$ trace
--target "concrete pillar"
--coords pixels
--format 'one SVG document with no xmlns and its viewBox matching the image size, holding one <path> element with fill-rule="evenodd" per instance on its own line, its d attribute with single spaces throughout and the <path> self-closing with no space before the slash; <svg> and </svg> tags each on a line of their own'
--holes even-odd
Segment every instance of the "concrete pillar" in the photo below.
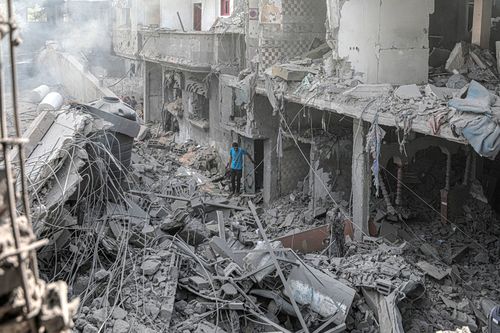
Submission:
<svg viewBox="0 0 500 333">
<path fill-rule="evenodd" d="M 492 5 L 492 0 L 475 0 L 474 3 L 473 28 L 472 29 L 472 43 L 479 46 L 484 49 L 489 48 L 489 44 L 491 27 Z"/>
<path fill-rule="evenodd" d="M 366 142 L 366 134 L 368 130 L 367 124 L 361 120 L 353 119 L 353 146 L 352 169 L 352 184 L 353 206 L 352 210 L 353 216 L 353 222 L 355 225 L 354 236 L 356 240 L 361 240 L 363 233 L 368 234 L 369 206 L 370 199 L 371 181 L 370 159 L 368 153 L 365 152 Z"/>
<path fill-rule="evenodd" d="M 143 113 L 144 121 L 147 122 L 151 120 L 150 117 L 150 106 L 149 102 L 150 88 L 149 71 L 150 69 L 147 61 L 145 61 L 142 66 L 143 70 L 143 81 L 144 79 L 143 88 Z"/>
<path fill-rule="evenodd" d="M 266 205 L 273 201 L 274 199 L 278 198 L 279 192 L 278 175 L 279 167 L 278 163 L 279 163 L 277 154 L 276 149 L 276 143 L 277 141 L 275 137 L 264 141 L 264 170 L 263 193 L 263 200 Z"/>
</svg>

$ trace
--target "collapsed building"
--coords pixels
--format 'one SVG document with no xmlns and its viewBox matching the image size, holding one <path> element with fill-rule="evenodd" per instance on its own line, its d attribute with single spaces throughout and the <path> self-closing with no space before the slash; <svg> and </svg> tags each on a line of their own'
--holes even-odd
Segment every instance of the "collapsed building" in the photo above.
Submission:
<svg viewBox="0 0 500 333">
<path fill-rule="evenodd" d="M 204 1 L 113 1 L 112 53 L 121 59 L 126 77 L 134 76 L 143 92 L 143 119 L 119 99 L 115 84 L 108 85 L 74 54 L 49 41 L 36 60 L 62 88 L 57 104 L 45 95 L 34 99 L 39 114 L 23 135 L 32 142 L 26 146 L 26 172 L 35 236 L 49 240 L 37 251 L 42 275 L 46 280 L 63 279 L 68 283 L 70 297 L 81 297 L 73 328 L 76 332 L 435 332 L 439 331 L 476 332 L 490 330 L 499 299 L 500 262 L 499 183 L 499 63 L 495 28 L 498 5 L 495 1 L 429 1 L 243 0 Z M 230 198 L 223 168 L 232 142 L 238 142 L 257 162 L 243 164 L 244 195 Z"/>
<path fill-rule="evenodd" d="M 495 125 L 483 118 L 484 125 L 489 124 L 490 140 L 473 140 L 471 132 L 471 112 L 456 98 L 465 98 L 469 81 L 474 80 L 494 90 L 498 70 L 495 58 L 488 50 L 491 26 L 482 15 L 491 17 L 492 9 L 485 3 L 471 8 L 469 3 L 452 4 L 445 1 L 430 1 L 424 5 L 410 1 L 369 5 L 363 1 L 309 1 L 283 1 L 229 2 L 232 14 L 224 16 L 223 9 L 214 1 L 193 5 L 162 1 L 118 5 L 113 38 L 114 52 L 128 61 L 142 64 L 144 85 L 145 121 L 161 121 L 166 129 L 176 131 L 179 143 L 187 139 L 211 144 L 225 157 L 231 142 L 237 141 L 253 155 L 259 166 L 255 172 L 250 164 L 244 171 L 246 191 L 252 192 L 262 190 L 266 203 L 291 192 L 299 182 L 307 178 L 314 205 L 319 207 L 328 201 L 325 196 L 335 182 L 351 183 L 355 222 L 368 231 L 371 162 L 366 149 L 366 138 L 371 124 L 373 134 L 383 128 L 385 135 L 373 143 L 375 158 L 384 158 L 379 168 L 388 168 L 387 163 L 399 163 L 399 168 L 410 169 L 414 155 L 433 146 L 470 156 L 468 173 L 471 165 L 481 164 L 480 169 L 472 167 L 475 174 L 466 180 L 481 178 L 495 168 L 497 151 Z M 331 153 L 321 154 L 325 142 L 333 138 L 339 143 L 329 148 Z M 492 181 L 486 190 L 493 198 L 498 184 Z M 473 22 L 472 45 L 463 43 Z M 483 111 L 494 115 L 495 103 L 492 99 Z M 350 189 L 337 199 L 348 200 Z M 478 19 L 471 23 L 472 10 L 476 11 Z M 472 143 L 472 151 L 468 150 L 467 143 Z"/>
</svg>

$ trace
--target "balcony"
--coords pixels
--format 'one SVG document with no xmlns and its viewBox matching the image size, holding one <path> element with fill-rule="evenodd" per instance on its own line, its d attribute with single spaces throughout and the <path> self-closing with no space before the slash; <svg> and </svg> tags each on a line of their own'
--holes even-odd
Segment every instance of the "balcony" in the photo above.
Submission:
<svg viewBox="0 0 500 333">
<path fill-rule="evenodd" d="M 130 59 L 137 59 L 138 57 L 140 42 L 140 36 L 137 30 L 133 30 L 130 28 L 117 28 L 113 30 L 113 50 L 117 56 L 124 57 Z"/>
<path fill-rule="evenodd" d="M 212 32 L 183 32 L 158 29 L 154 30 L 142 30 L 139 37 L 142 41 L 142 47 L 139 53 L 140 57 L 147 61 L 160 63 L 177 69 L 201 73 L 207 73 L 216 68 L 224 73 L 237 73 L 244 66 L 244 39 L 240 34 L 232 33 L 219 34 Z"/>
</svg>

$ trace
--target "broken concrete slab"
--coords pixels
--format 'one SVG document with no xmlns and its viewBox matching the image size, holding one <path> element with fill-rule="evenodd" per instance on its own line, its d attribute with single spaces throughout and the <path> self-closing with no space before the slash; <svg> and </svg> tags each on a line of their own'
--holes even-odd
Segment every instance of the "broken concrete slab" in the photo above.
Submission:
<svg viewBox="0 0 500 333">
<path fill-rule="evenodd" d="M 195 246 L 200 244 L 206 241 L 210 236 L 210 232 L 206 226 L 200 220 L 194 219 L 186 224 L 184 228 L 179 234 L 180 237 L 189 244 Z"/>
<path fill-rule="evenodd" d="M 121 307 L 117 307 L 113 310 L 112 315 L 112 316 L 114 319 L 118 319 L 122 320 L 126 318 L 128 314 L 128 312 L 122 308 Z"/>
<path fill-rule="evenodd" d="M 393 89 L 392 85 L 388 84 L 359 84 L 353 88 L 347 90 L 342 94 L 352 96 L 358 98 L 375 98 L 384 96 L 388 96 Z"/>
<path fill-rule="evenodd" d="M 417 99 L 422 98 L 422 95 L 419 88 L 416 84 L 411 84 L 413 85 L 407 85 L 401 86 L 396 89 L 394 93 L 395 96 L 403 100 Z"/>
<path fill-rule="evenodd" d="M 350 310 L 356 291 L 327 274 L 312 267 L 304 264 L 299 267 L 294 267 L 288 277 L 288 282 L 292 291 L 292 295 L 286 295 L 294 298 L 297 303 L 310 306 L 311 309 L 323 317 L 336 317 L 333 321 L 335 324 L 339 325 L 345 322 L 347 315 Z"/>
<path fill-rule="evenodd" d="M 310 68 L 302 66 L 289 64 L 285 64 L 281 65 L 276 65 L 272 66 L 272 75 L 276 77 L 280 77 L 286 81 L 302 81 L 306 75 L 312 72 L 315 73 L 315 71 L 312 71 Z"/>
<path fill-rule="evenodd" d="M 424 261 L 419 261 L 416 265 L 423 271 L 428 275 L 438 280 L 441 280 L 447 276 L 451 274 L 452 269 L 450 268 L 443 269 Z"/>
<path fill-rule="evenodd" d="M 119 320 L 115 320 L 114 325 L 113 323 L 112 333 L 125 333 L 129 332 L 130 326 L 127 322 L 121 319 L 117 319 Z"/>
<path fill-rule="evenodd" d="M 283 247 L 280 241 L 274 241 L 268 245 L 264 242 L 258 242 L 257 245 L 254 249 L 255 252 L 251 252 L 244 257 L 243 260 L 245 264 L 244 268 L 245 268 L 247 272 L 259 271 L 254 274 L 255 279 L 260 282 L 267 276 L 273 272 L 277 269 L 274 267 L 271 255 L 270 253 L 258 251 L 261 250 L 266 250 L 269 246 L 274 249 L 278 249 Z"/>
<path fill-rule="evenodd" d="M 223 257 L 224 258 L 228 258 L 241 268 L 243 268 L 245 263 L 243 259 L 246 255 L 239 253 L 237 254 L 233 252 L 233 250 L 229 247 L 228 243 L 219 237 L 213 237 L 210 241 L 209 243 L 214 252 Z"/>
<path fill-rule="evenodd" d="M 66 159 L 61 169 L 53 175 L 48 193 L 44 197 L 45 201 L 44 203 L 46 208 L 50 210 L 57 205 L 65 202 L 78 190 L 78 186 L 82 181 L 83 179 L 79 172 L 88 160 L 88 155 L 85 150 L 76 147 L 72 149 L 71 156 L 73 157 Z"/>
<path fill-rule="evenodd" d="M 439 252 L 431 245 L 427 243 L 423 243 L 419 248 L 422 253 L 432 258 L 439 259 Z"/>
<path fill-rule="evenodd" d="M 47 130 L 43 138 L 28 157 L 26 161 L 26 175 L 30 184 L 37 184 L 36 191 L 40 188 L 50 179 L 50 175 L 59 170 L 58 166 L 61 161 L 69 157 L 69 152 L 72 145 L 76 141 L 76 136 L 89 131 L 88 127 L 91 122 L 91 117 L 80 113 L 64 112 L 58 114 L 56 119 Z"/>
<path fill-rule="evenodd" d="M 454 97 L 454 94 L 455 90 L 449 88 L 441 87 L 437 87 L 431 84 L 427 84 L 425 88 L 425 95 L 428 97 L 433 97 L 437 99 L 442 101 L 446 101 Z"/>
<path fill-rule="evenodd" d="M 153 275 L 159 270 L 161 263 L 159 260 L 155 259 L 151 259 L 144 261 L 141 265 L 141 267 L 143 274 L 149 276 Z"/>
<path fill-rule="evenodd" d="M 470 316 L 463 312 L 458 311 L 454 309 L 451 319 L 454 323 L 460 326 L 468 327 L 469 328 L 471 332 L 475 332 L 479 329 L 474 319 Z"/>
<path fill-rule="evenodd" d="M 460 42 L 455 45 L 455 46 L 451 52 L 449 57 L 446 63 L 445 68 L 449 73 L 460 72 L 464 68 L 466 60 L 466 55 L 465 44 Z"/>
<path fill-rule="evenodd" d="M 320 59 L 326 54 L 331 51 L 331 50 L 330 46 L 326 43 L 323 44 L 311 50 L 304 54 L 303 53 L 303 58 L 316 59 Z"/>
</svg>

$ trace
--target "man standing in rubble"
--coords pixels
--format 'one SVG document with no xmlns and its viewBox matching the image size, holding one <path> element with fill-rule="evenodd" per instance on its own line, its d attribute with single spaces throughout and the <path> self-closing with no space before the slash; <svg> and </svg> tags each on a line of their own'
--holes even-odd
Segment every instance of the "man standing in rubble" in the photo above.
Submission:
<svg viewBox="0 0 500 333">
<path fill-rule="evenodd" d="M 254 165 L 255 163 L 252 157 L 248 154 L 246 150 L 240 149 L 238 143 L 234 142 L 230 151 L 230 156 L 229 161 L 226 168 L 231 168 L 230 172 L 231 180 L 231 188 L 232 194 L 240 194 L 242 173 L 244 158 L 246 155 Z"/>
</svg>

